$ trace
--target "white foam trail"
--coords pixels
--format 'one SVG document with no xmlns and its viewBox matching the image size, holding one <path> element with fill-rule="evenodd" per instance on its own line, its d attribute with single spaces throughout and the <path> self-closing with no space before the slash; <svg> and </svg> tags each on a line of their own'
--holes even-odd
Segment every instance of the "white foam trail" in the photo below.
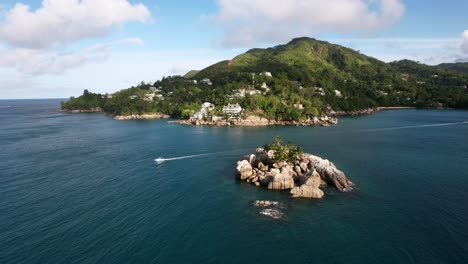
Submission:
<svg viewBox="0 0 468 264">
<path fill-rule="evenodd" d="M 192 155 L 178 157 L 168 158 L 158 157 L 158 158 L 154 160 L 158 165 L 163 163 L 167 161 L 179 160 L 186 159 L 197 158 L 206 156 L 210 156 L 215 155 L 228 153 L 241 151 L 245 151 L 245 149 L 236 149 L 238 150 L 234 150 L 221 152 L 208 153 Z"/>
<path fill-rule="evenodd" d="M 157 164 L 159 164 L 163 163 L 167 161 L 179 160 L 186 159 L 195 158 L 203 156 L 205 156 L 208 154 L 200 154 L 198 155 L 193 155 L 185 156 L 170 158 L 164 158 L 160 157 L 154 160 Z"/>
<path fill-rule="evenodd" d="M 430 124 L 423 125 L 409 126 L 397 127 L 383 128 L 371 129 L 361 130 L 364 131 L 383 131 L 394 130 L 407 129 L 420 128 L 433 127 L 448 126 L 461 125 L 468 124 L 468 120 L 463 122 L 446 123 Z"/>
</svg>

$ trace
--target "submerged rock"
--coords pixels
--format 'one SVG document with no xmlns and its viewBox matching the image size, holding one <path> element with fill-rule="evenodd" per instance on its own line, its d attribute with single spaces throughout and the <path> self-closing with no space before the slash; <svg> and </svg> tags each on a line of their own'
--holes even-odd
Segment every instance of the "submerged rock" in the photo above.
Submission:
<svg viewBox="0 0 468 264">
<path fill-rule="evenodd" d="M 276 219 L 282 219 L 286 217 L 286 215 L 282 212 L 278 210 L 274 209 L 264 209 L 260 211 L 260 214 L 271 217 L 271 218 Z"/>
</svg>

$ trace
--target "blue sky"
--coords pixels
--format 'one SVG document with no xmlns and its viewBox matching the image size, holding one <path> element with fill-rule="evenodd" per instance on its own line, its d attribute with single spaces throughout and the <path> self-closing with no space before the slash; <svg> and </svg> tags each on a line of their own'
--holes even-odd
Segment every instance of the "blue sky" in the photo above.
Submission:
<svg viewBox="0 0 468 264">
<path fill-rule="evenodd" d="M 325 40 L 359 50 L 363 53 L 385 61 L 391 61 L 407 58 L 430 64 L 437 64 L 443 62 L 468 61 L 468 1 L 460 0 L 436 1 L 376 0 L 284 0 L 280 2 L 264 0 L 201 0 L 197 1 L 157 0 L 45 0 L 3 0 L 0 4 L 0 99 L 33 98 L 62 98 L 79 95 L 85 89 L 104 93 L 126 88 L 141 81 L 153 81 L 167 75 L 182 74 L 191 69 L 201 69 L 220 60 L 229 59 L 251 48 L 271 46 L 287 42 L 294 37 L 307 36 Z"/>
</svg>

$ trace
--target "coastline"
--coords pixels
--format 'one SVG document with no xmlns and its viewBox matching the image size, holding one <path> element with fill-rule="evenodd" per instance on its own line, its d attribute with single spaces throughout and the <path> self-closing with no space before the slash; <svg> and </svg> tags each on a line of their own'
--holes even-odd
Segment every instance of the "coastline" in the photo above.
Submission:
<svg viewBox="0 0 468 264">
<path fill-rule="evenodd" d="M 273 126 L 311 126 L 315 125 L 328 126 L 338 124 L 338 120 L 339 119 L 327 116 L 321 117 L 316 117 L 306 120 L 300 121 L 296 121 L 270 120 L 266 118 L 253 115 L 249 115 L 245 119 L 217 120 L 190 120 L 192 119 L 184 120 L 178 120 L 177 123 L 182 125 L 205 126 L 216 126 L 220 127 L 223 126 L 246 127 Z"/>
<path fill-rule="evenodd" d="M 364 115 L 368 115 L 380 112 L 380 111 L 391 110 L 402 110 L 413 109 L 417 109 L 417 107 L 397 106 L 392 106 L 388 107 L 378 107 L 365 109 L 349 111 L 329 111 L 327 114 L 331 116 L 353 116 Z"/>
<path fill-rule="evenodd" d="M 400 110 L 413 109 L 417 109 L 417 107 L 410 107 L 398 106 L 394 106 L 392 107 L 380 107 L 376 108 L 380 111 L 389 110 Z"/>
<path fill-rule="evenodd" d="M 143 114 L 123 115 L 116 115 L 112 118 L 115 120 L 119 121 L 138 120 L 149 120 L 164 119 L 168 119 L 171 117 L 168 115 L 156 113 L 151 113 L 153 114 Z"/>
<path fill-rule="evenodd" d="M 105 113 L 102 108 L 98 107 L 94 108 L 88 109 L 72 109 L 74 110 L 66 109 L 62 109 L 58 110 L 58 112 L 67 113 Z"/>
<path fill-rule="evenodd" d="M 116 115 L 107 113 L 104 111 L 99 107 L 95 108 L 93 108 L 88 110 L 80 109 L 76 109 L 72 110 L 64 109 L 58 110 L 58 112 L 75 114 L 73 113 L 99 113 L 108 115 L 112 115 L 114 120 L 120 121 L 137 120 L 149 120 L 164 119 L 168 119 L 171 117 L 168 115 L 157 113 L 133 114 L 131 115 Z"/>
<path fill-rule="evenodd" d="M 338 124 L 338 116 L 351 116 L 368 115 L 387 110 L 395 110 L 418 109 L 415 107 L 393 106 L 391 107 L 380 107 L 357 110 L 349 111 L 328 111 L 325 116 L 319 117 L 314 117 L 306 120 L 298 121 L 272 120 L 259 116 L 254 115 L 250 115 L 245 118 L 239 118 L 227 120 L 203 120 L 181 119 L 173 122 L 183 125 L 204 126 L 219 126 L 249 127 L 272 126 L 329 126 Z M 57 111 L 67 113 L 100 113 L 108 115 L 112 115 L 114 120 L 120 121 L 139 120 L 148 120 L 167 119 L 172 118 L 168 115 L 159 113 L 132 114 L 130 115 L 116 115 L 107 113 L 100 107 L 89 109 L 73 109 L 75 110 L 62 109 Z"/>
</svg>

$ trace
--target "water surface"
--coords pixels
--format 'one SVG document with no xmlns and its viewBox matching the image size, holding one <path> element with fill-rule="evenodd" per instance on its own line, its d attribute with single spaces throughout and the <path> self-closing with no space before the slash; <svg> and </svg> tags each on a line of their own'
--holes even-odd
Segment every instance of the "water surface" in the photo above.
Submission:
<svg viewBox="0 0 468 264">
<path fill-rule="evenodd" d="M 299 263 L 466 263 L 468 259 L 468 136 L 468 111 L 394 110 L 368 116 L 340 118 L 340 124 L 329 128 L 313 127 L 222 128 L 214 127 L 190 127 L 167 124 L 167 120 L 118 122 L 102 114 L 67 114 L 49 111 L 59 108 L 59 100 L 0 101 L 0 263 Z M 328 188 L 323 200 L 292 200 L 285 192 L 270 192 L 235 180 L 233 173 L 235 162 L 239 157 L 272 140 L 278 135 L 304 147 L 304 150 L 332 160 L 356 185 L 354 192 L 340 193 Z M 287 204 L 285 220 L 274 220 L 262 215 L 252 204 L 257 199 L 275 200 Z M 155 158 L 176 158 L 186 156 L 193 157 L 156 164 Z"/>
</svg>

